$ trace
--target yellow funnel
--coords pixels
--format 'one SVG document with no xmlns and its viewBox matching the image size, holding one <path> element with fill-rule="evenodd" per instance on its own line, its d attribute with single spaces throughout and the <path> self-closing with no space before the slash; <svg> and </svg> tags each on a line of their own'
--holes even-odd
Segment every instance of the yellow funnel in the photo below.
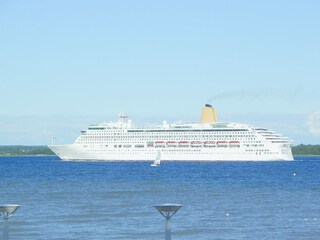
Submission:
<svg viewBox="0 0 320 240">
<path fill-rule="evenodd" d="M 218 120 L 215 110 L 211 105 L 207 104 L 206 103 L 205 107 L 203 107 L 201 118 L 201 122 L 204 123 L 213 123 L 218 122 Z"/>
</svg>

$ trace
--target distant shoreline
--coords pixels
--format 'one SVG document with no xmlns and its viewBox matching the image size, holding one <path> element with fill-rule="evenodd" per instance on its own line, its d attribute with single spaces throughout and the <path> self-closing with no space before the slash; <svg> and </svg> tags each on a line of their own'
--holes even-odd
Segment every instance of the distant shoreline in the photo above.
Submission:
<svg viewBox="0 0 320 240">
<path fill-rule="evenodd" d="M 55 156 L 55 155 L 47 146 L 43 145 L 37 146 L 17 145 L 4 145 L 0 146 L 0 156 L 6 156 L 4 157 L 15 156 Z"/>
<path fill-rule="evenodd" d="M 19 156 L 56 156 L 56 154 L 49 149 L 46 145 L 33 146 L 23 145 L 0 145 L 0 156 L 2 157 Z M 301 156 L 320 156 L 320 145 L 314 145 L 308 144 L 310 145 L 299 144 L 301 145 L 293 146 L 292 148 L 292 152 L 294 157 Z"/>
</svg>

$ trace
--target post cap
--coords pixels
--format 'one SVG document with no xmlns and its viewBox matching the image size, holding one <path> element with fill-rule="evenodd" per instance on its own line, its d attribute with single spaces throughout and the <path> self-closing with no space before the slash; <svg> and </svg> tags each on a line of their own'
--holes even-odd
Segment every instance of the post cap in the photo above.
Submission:
<svg viewBox="0 0 320 240">
<path fill-rule="evenodd" d="M 182 206 L 181 204 L 165 203 L 163 204 L 155 205 L 154 207 L 159 211 L 161 215 L 163 215 L 166 219 L 170 219 Z"/>
<path fill-rule="evenodd" d="M 0 212 L 12 214 L 20 207 L 20 205 L 12 204 L 6 204 L 4 205 L 0 205 Z"/>
</svg>

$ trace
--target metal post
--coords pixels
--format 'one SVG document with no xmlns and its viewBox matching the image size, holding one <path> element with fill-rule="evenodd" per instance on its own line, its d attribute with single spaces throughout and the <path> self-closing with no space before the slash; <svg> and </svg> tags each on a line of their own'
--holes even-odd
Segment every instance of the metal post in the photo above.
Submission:
<svg viewBox="0 0 320 240">
<path fill-rule="evenodd" d="M 8 227 L 9 228 L 8 224 L 8 220 L 6 219 L 4 220 L 3 231 L 3 240 L 9 240 L 9 231 Z"/>
<path fill-rule="evenodd" d="M 4 221 L 3 228 L 3 240 L 9 240 L 9 225 L 8 220 L 11 216 L 20 206 L 20 205 L 9 204 L 5 204 L 5 205 L 0 206 L 0 217 L 1 215 Z"/>
<path fill-rule="evenodd" d="M 171 240 L 171 220 L 172 216 L 183 206 L 180 204 L 164 203 L 166 204 L 162 204 L 154 206 L 165 219 L 166 219 L 165 224 L 165 240 Z"/>
<path fill-rule="evenodd" d="M 165 227 L 165 240 L 171 240 L 171 225 L 170 218 L 166 218 Z"/>
</svg>

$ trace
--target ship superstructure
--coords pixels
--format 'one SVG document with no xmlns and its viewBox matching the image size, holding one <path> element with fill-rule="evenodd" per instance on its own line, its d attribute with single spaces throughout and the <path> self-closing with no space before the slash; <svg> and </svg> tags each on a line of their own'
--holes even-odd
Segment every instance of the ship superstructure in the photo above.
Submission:
<svg viewBox="0 0 320 240">
<path fill-rule="evenodd" d="M 92 125 L 82 132 L 73 144 L 61 145 L 53 145 L 49 146 L 62 160 L 91 160 L 114 161 L 153 161 L 158 152 L 161 151 L 161 161 L 262 161 L 293 160 L 291 151 L 292 141 L 288 138 L 267 129 L 244 124 L 232 123 L 223 123 L 217 122 L 217 116 L 212 106 L 207 104 L 203 109 L 201 121 L 198 123 L 189 123 L 169 124 L 164 121 L 162 125 L 146 128 L 136 128 L 126 116 L 120 115 L 117 122 L 102 123 L 97 125 Z"/>
</svg>

